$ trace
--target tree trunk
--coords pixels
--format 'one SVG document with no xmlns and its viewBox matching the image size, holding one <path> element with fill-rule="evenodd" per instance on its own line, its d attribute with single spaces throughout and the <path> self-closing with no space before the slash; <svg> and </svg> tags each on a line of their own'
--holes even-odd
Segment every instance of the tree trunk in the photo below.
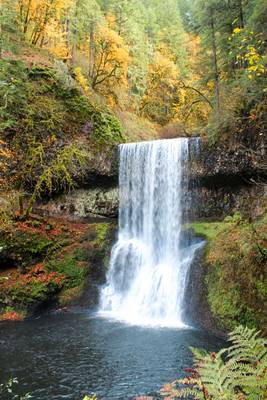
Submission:
<svg viewBox="0 0 267 400">
<path fill-rule="evenodd" d="M 2 21 L 3 16 L 3 12 L 1 8 L 0 9 L 0 59 L 2 59 L 3 45 L 3 40 L 4 42 L 3 36 Z"/>
<path fill-rule="evenodd" d="M 89 52 L 89 76 L 92 80 L 94 76 L 95 57 L 95 45 L 94 41 L 95 27 L 95 22 L 93 21 L 91 21 L 90 26 L 90 42 L 89 47 L 90 45 Z"/>
<path fill-rule="evenodd" d="M 70 51 L 71 53 L 71 37 L 70 24 L 70 20 L 69 16 L 66 16 L 66 22 L 65 26 L 66 36 L 66 46 L 67 50 L 66 59 L 64 60 L 67 64 L 68 60 L 71 60 Z"/>
<path fill-rule="evenodd" d="M 241 29 L 243 29 L 245 24 L 244 23 L 244 18 L 243 5 L 242 0 L 238 0 L 239 16 L 239 24 Z"/>
<path fill-rule="evenodd" d="M 214 14 L 212 9 L 211 8 L 210 15 L 210 25 L 211 31 L 212 47 L 213 65 L 214 71 L 215 89 L 215 93 L 216 105 L 217 113 L 220 109 L 220 98 L 219 79 L 220 79 L 219 74 L 218 64 L 217 47 L 215 31 L 214 18 Z"/>
<path fill-rule="evenodd" d="M 28 29 L 28 24 L 29 20 L 30 10 L 32 0 L 29 0 L 28 3 L 26 14 L 24 21 L 23 28 L 23 33 L 26 34 Z"/>
<path fill-rule="evenodd" d="M 75 15 L 74 20 L 73 31 L 72 33 L 70 28 L 70 36 L 73 36 L 71 48 L 71 54 L 70 63 L 74 66 L 76 58 L 77 50 L 78 34 L 78 30 L 77 26 L 78 22 L 77 23 L 78 15 L 78 1 L 76 1 L 75 6 Z M 70 42 L 72 41 L 70 40 L 69 40 Z"/>
</svg>

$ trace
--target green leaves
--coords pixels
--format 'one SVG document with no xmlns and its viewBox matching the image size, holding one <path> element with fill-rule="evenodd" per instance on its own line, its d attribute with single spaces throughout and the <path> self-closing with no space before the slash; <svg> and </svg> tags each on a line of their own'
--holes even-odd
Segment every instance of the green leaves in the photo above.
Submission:
<svg viewBox="0 0 267 400">
<path fill-rule="evenodd" d="M 190 377 L 175 382 L 175 387 L 168 393 L 163 393 L 171 398 L 184 398 L 188 399 L 191 395 L 194 399 L 211 400 L 265 400 L 267 391 L 267 341 L 259 337 L 259 332 L 239 325 L 229 336 L 230 347 L 222 349 L 217 353 L 209 353 L 204 350 L 191 348 L 194 358 L 195 369 Z"/>
</svg>

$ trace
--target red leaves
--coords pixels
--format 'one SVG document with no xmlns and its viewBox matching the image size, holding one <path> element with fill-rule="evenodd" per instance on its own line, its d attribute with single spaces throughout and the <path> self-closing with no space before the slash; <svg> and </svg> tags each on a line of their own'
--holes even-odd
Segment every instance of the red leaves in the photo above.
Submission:
<svg viewBox="0 0 267 400">
<path fill-rule="evenodd" d="M 25 282 L 26 284 L 31 283 L 43 283 L 47 285 L 52 284 L 54 284 L 60 287 L 64 280 L 64 276 L 59 274 L 56 272 L 50 272 L 48 273 L 44 268 L 42 264 L 37 264 L 30 272 L 26 274 L 21 276 L 21 280 Z"/>
<path fill-rule="evenodd" d="M 23 320 L 23 316 L 18 313 L 14 311 L 9 311 L 5 312 L 5 313 L 1 315 L 0 319 L 2 320 L 6 320 L 15 321 Z"/>
<path fill-rule="evenodd" d="M 47 288 L 49 285 L 53 285 L 59 288 L 64 284 L 65 276 L 60 274 L 57 272 L 47 272 L 44 267 L 42 263 L 39 263 L 33 268 L 25 274 L 20 274 L 17 272 L 13 272 L 5 281 L 1 282 L 0 286 L 2 290 L 12 291 L 14 289 L 19 287 L 22 288 L 30 287 L 32 285 L 40 283 L 45 285 Z"/>
<path fill-rule="evenodd" d="M 257 120 L 257 115 L 255 114 L 251 114 L 249 117 L 250 120 L 253 121 Z"/>
<path fill-rule="evenodd" d="M 215 360 L 217 356 L 216 352 L 211 352 L 210 355 L 212 360 Z"/>
</svg>

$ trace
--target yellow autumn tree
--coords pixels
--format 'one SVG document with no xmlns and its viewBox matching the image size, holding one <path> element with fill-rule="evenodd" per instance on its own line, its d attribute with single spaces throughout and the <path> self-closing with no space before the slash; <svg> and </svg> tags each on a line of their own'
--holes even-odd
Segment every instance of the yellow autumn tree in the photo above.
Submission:
<svg viewBox="0 0 267 400">
<path fill-rule="evenodd" d="M 73 0 L 18 0 L 18 12 L 21 29 L 24 34 L 29 41 L 34 45 L 38 45 L 41 47 L 45 44 L 46 40 L 46 35 L 49 31 L 48 24 L 54 25 L 51 29 L 52 31 L 55 30 L 55 25 L 55 21 L 60 22 L 62 17 L 67 9 L 69 8 Z M 57 25 L 57 33 L 61 33 L 59 28 Z"/>
<path fill-rule="evenodd" d="M 61 24 L 61 22 L 53 18 L 47 25 L 44 30 L 43 35 L 43 47 L 46 47 L 53 55 L 62 60 L 66 60 L 70 58 L 70 47 L 68 37 L 69 33 L 66 24 Z"/>
<path fill-rule="evenodd" d="M 155 53 L 153 61 L 149 66 L 147 81 L 147 87 L 146 92 L 142 99 L 141 106 L 141 111 L 143 115 L 163 125 L 169 122 L 173 116 L 173 107 L 179 100 L 179 90 L 178 83 L 179 72 L 177 67 L 173 60 L 165 54 L 164 55 L 158 51 Z"/>
<path fill-rule="evenodd" d="M 203 78 L 202 74 L 206 72 L 201 70 L 201 57 L 200 36 L 193 34 L 187 34 L 185 43 L 188 56 L 186 69 L 187 73 L 186 77 L 180 77 L 179 81 L 180 95 L 179 101 L 174 106 L 174 119 L 182 123 L 184 130 L 193 131 L 198 129 L 207 124 L 208 116 L 212 106 L 209 97 L 213 82 L 209 81 L 206 86 L 206 88 L 199 87 L 199 81 Z"/>
<path fill-rule="evenodd" d="M 94 62 L 90 78 L 92 88 L 98 91 L 104 91 L 109 88 L 120 85 L 127 85 L 127 71 L 130 60 L 129 52 L 128 48 L 125 44 L 123 38 L 118 33 L 106 26 L 100 26 L 97 31 L 94 37 L 94 45 L 95 53 Z"/>
</svg>

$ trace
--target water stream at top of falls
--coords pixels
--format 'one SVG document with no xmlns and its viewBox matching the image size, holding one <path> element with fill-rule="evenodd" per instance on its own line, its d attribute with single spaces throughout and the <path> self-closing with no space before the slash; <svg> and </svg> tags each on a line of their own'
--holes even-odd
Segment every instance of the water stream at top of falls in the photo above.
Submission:
<svg viewBox="0 0 267 400">
<path fill-rule="evenodd" d="M 176 139 L 126 144 L 120 145 L 120 184 L 119 237 L 112 251 L 106 285 L 102 288 L 100 303 L 100 313 L 105 316 L 112 317 L 135 325 L 168 326 L 184 327 L 183 309 L 188 271 L 199 243 L 191 244 L 183 240 L 182 224 L 185 211 L 185 197 L 188 202 L 188 188 L 187 175 L 189 151 L 189 139 Z"/>
</svg>

